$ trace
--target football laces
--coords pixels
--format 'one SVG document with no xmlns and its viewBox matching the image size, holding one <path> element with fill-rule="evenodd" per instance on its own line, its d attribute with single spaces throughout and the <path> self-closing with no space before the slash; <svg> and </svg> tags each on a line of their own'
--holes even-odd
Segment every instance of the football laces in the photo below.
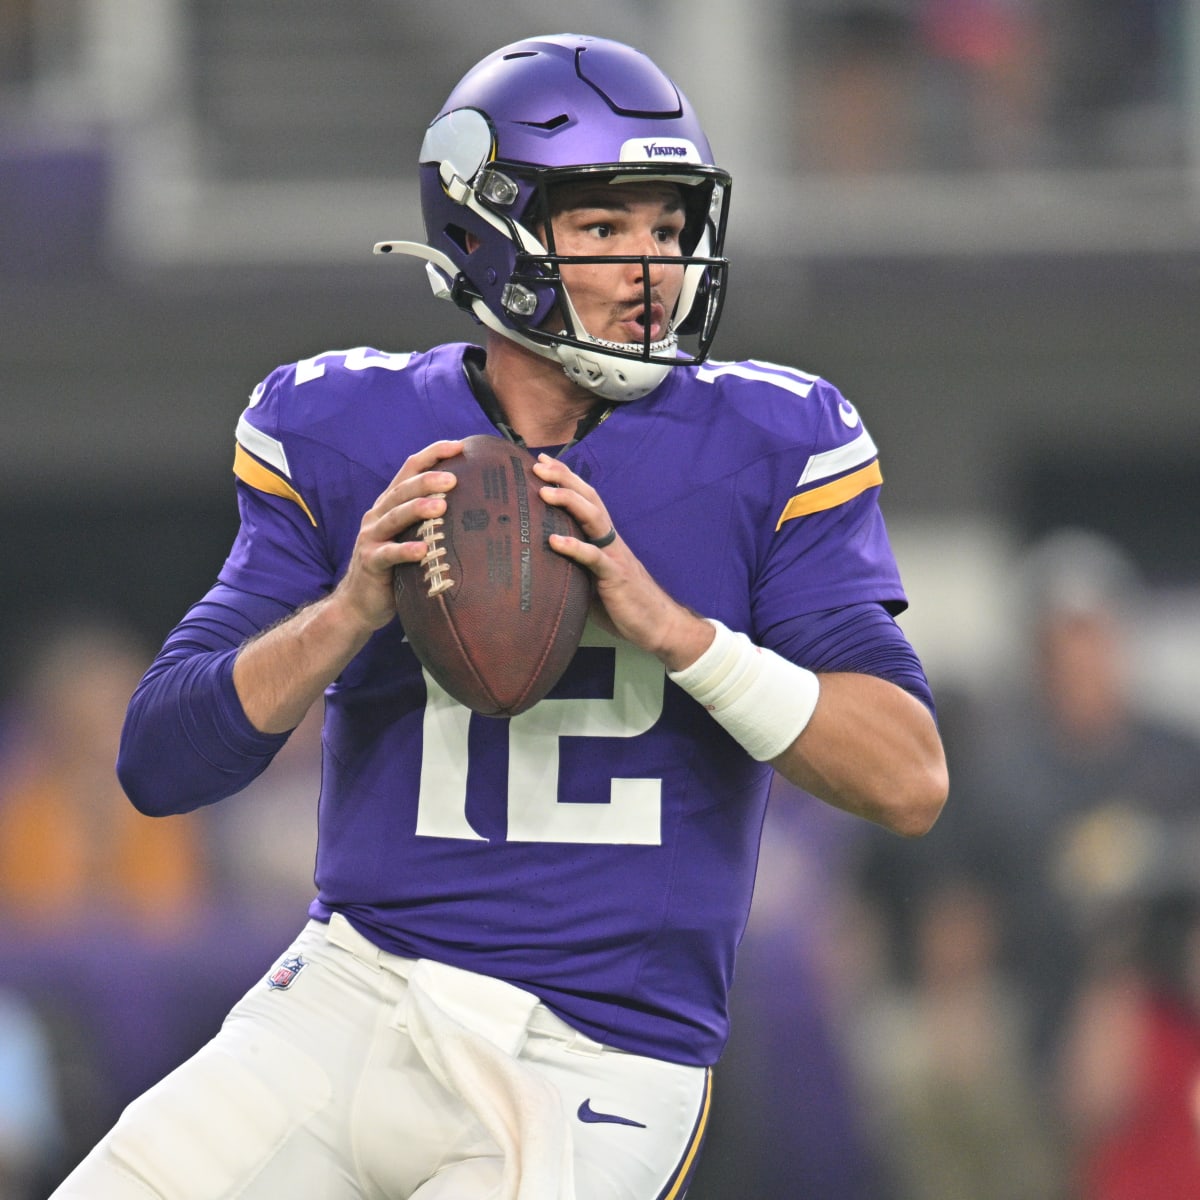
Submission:
<svg viewBox="0 0 1200 1200">
<path fill-rule="evenodd" d="M 433 597 L 454 587 L 454 581 L 450 576 L 450 566 L 445 560 L 446 550 L 442 543 L 445 537 L 443 530 L 444 517 L 427 518 L 418 528 L 418 537 L 426 544 L 426 553 L 419 562 L 424 571 L 423 578 L 427 585 L 427 595 Z"/>
</svg>

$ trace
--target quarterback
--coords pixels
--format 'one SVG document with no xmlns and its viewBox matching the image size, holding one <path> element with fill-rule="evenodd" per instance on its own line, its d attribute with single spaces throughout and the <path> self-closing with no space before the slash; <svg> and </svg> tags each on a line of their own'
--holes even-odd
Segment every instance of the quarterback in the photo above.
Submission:
<svg viewBox="0 0 1200 1200">
<path fill-rule="evenodd" d="M 381 241 L 376 252 L 422 259 L 434 292 L 476 319 L 482 342 L 415 350 L 339 349 L 278 368 L 255 388 L 235 432 L 241 527 L 217 582 L 169 636 L 130 703 L 117 768 L 138 809 L 160 817 L 223 800 L 255 779 L 315 702 L 325 707 L 315 896 L 297 934 L 204 1049 L 134 1103 L 58 1191 L 60 1197 L 190 1200 L 275 1196 L 520 1200 L 652 1200 L 684 1196 L 709 1116 L 711 1073 L 724 1045 L 735 950 L 747 918 L 772 770 L 823 800 L 909 837 L 931 827 L 947 795 L 945 762 L 922 665 L 893 619 L 907 603 L 877 503 L 882 478 L 876 448 L 857 410 L 827 381 L 781 364 L 709 358 L 726 288 L 730 183 L 681 91 L 642 53 L 613 41 L 565 34 L 507 45 L 467 72 L 427 130 L 419 161 L 426 242 Z M 570 512 L 583 536 L 553 535 L 550 545 L 591 573 L 591 620 L 568 670 L 542 702 L 510 719 L 480 717 L 455 702 L 421 668 L 396 617 L 391 574 L 427 549 L 399 535 L 444 511 L 462 438 L 502 434 L 533 457 L 545 500 Z"/>
</svg>

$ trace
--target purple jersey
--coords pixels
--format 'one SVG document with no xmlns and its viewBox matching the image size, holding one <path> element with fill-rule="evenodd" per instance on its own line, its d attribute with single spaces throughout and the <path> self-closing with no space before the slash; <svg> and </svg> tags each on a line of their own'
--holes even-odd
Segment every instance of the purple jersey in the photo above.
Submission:
<svg viewBox="0 0 1200 1200">
<path fill-rule="evenodd" d="M 479 717 L 450 700 L 422 670 L 395 621 L 378 632 L 327 692 L 315 917 L 341 912 L 377 945 L 402 955 L 436 959 L 516 983 L 595 1039 L 627 1050 L 688 1064 L 711 1064 L 724 1044 L 734 952 L 747 918 L 771 770 L 748 756 L 693 699 L 669 682 L 657 659 L 590 626 L 569 670 L 547 699 L 511 720 Z M 805 615 L 871 600 L 899 612 L 905 601 L 877 502 L 879 471 L 875 448 L 853 406 L 823 380 L 770 363 L 713 363 L 675 369 L 649 397 L 621 406 L 563 458 L 597 489 L 629 547 L 674 598 L 782 653 L 803 642 Z M 494 433 L 464 377 L 462 344 L 409 355 L 362 349 L 329 353 L 278 370 L 256 389 L 237 429 L 242 529 L 220 576 L 222 583 L 296 606 L 329 592 L 347 565 L 362 517 L 411 453 L 439 439 Z"/>
</svg>

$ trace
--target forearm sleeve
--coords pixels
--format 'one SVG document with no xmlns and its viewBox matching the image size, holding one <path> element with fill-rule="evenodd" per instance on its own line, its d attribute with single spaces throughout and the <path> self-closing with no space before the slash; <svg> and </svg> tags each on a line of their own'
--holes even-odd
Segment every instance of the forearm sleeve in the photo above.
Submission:
<svg viewBox="0 0 1200 1200">
<path fill-rule="evenodd" d="M 903 632 L 881 604 L 863 603 L 808 615 L 797 623 L 797 632 L 782 645 L 772 647 L 785 656 L 815 672 L 853 672 L 872 675 L 888 680 L 913 695 L 936 717 L 934 698 L 921 662 Z"/>
<path fill-rule="evenodd" d="M 119 748 L 116 775 L 137 810 L 155 816 L 186 812 L 235 794 L 258 776 L 286 741 L 288 734 L 262 734 L 248 721 L 234 687 L 232 673 L 238 649 L 251 636 L 288 615 L 287 608 L 275 601 L 217 584 L 174 629 L 140 683 L 129 704 Z"/>
</svg>

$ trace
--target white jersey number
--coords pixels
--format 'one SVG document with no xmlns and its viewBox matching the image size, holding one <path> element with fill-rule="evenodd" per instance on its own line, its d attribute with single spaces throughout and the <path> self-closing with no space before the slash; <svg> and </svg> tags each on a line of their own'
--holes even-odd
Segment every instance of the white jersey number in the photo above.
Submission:
<svg viewBox="0 0 1200 1200">
<path fill-rule="evenodd" d="M 661 845 L 661 779 L 612 777 L 608 803 L 582 803 L 559 799 L 560 737 L 634 737 L 648 731 L 662 715 L 666 674 L 657 659 L 589 624 L 582 639 L 583 646 L 610 647 L 615 651 L 611 697 L 547 699 L 509 721 L 508 841 L 530 842 Z M 425 672 L 428 695 L 424 719 L 423 753 L 416 833 L 420 835 L 484 841 L 467 819 L 468 734 L 472 713 L 453 699 Z"/>
</svg>

